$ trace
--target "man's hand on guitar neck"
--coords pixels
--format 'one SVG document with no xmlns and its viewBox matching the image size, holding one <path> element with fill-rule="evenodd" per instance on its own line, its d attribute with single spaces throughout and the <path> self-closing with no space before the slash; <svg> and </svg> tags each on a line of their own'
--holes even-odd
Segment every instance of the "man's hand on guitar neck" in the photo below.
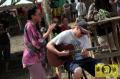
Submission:
<svg viewBox="0 0 120 79">
<path fill-rule="evenodd" d="M 82 49 L 81 54 L 82 56 L 86 58 L 87 57 L 89 57 L 89 51 L 86 49 Z"/>
<path fill-rule="evenodd" d="M 62 52 L 57 52 L 57 55 L 60 56 L 68 56 L 69 55 L 69 51 L 60 51 Z"/>
</svg>

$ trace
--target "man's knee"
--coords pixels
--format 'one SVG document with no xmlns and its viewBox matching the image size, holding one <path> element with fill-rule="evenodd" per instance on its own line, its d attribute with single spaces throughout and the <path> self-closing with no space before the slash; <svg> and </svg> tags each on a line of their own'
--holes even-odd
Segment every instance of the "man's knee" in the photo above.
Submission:
<svg viewBox="0 0 120 79">
<path fill-rule="evenodd" d="M 82 76 L 82 71 L 81 67 L 77 67 L 77 69 L 76 67 L 73 74 L 75 78 L 76 79 L 80 79 Z"/>
</svg>

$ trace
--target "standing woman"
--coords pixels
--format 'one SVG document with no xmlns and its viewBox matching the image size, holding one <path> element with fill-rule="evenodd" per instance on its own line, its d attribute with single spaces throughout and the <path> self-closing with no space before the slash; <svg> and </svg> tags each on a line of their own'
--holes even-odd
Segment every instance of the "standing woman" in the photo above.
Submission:
<svg viewBox="0 0 120 79">
<path fill-rule="evenodd" d="M 28 10 L 28 20 L 25 26 L 24 33 L 24 43 L 25 47 L 22 61 L 23 63 L 23 67 L 28 69 L 29 71 L 30 77 L 33 79 L 47 79 L 47 77 L 44 69 L 45 59 L 45 40 L 49 35 L 55 26 L 55 24 L 50 25 L 48 28 L 47 32 L 42 36 L 41 33 L 40 34 L 37 28 L 37 24 L 41 21 L 40 13 L 40 10 L 36 7 L 32 7 L 32 8 Z"/>
</svg>

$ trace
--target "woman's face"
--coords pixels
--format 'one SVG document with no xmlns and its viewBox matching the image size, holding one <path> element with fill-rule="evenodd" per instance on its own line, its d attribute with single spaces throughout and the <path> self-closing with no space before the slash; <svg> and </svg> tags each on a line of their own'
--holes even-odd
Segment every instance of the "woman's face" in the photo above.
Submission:
<svg viewBox="0 0 120 79">
<path fill-rule="evenodd" d="M 40 10 L 38 8 L 34 16 L 35 17 L 33 17 L 36 22 L 40 22 L 41 20 L 40 14 Z"/>
</svg>

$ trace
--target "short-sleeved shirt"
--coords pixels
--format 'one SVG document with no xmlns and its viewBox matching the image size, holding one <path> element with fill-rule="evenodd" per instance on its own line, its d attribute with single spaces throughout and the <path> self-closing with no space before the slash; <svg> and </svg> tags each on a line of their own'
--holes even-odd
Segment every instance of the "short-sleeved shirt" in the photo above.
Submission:
<svg viewBox="0 0 120 79">
<path fill-rule="evenodd" d="M 82 49 L 86 48 L 90 48 L 91 47 L 90 44 L 89 40 L 88 35 L 85 35 L 79 38 L 76 38 L 74 35 L 74 34 L 71 29 L 69 30 L 67 30 L 62 32 L 57 36 L 50 41 L 56 45 L 63 44 L 69 45 L 67 44 L 73 44 L 71 45 L 75 46 L 76 50 L 78 48 Z M 83 58 L 79 52 L 74 52 L 76 53 L 74 58 L 76 59 L 74 60 L 78 60 L 83 59 Z"/>
</svg>

